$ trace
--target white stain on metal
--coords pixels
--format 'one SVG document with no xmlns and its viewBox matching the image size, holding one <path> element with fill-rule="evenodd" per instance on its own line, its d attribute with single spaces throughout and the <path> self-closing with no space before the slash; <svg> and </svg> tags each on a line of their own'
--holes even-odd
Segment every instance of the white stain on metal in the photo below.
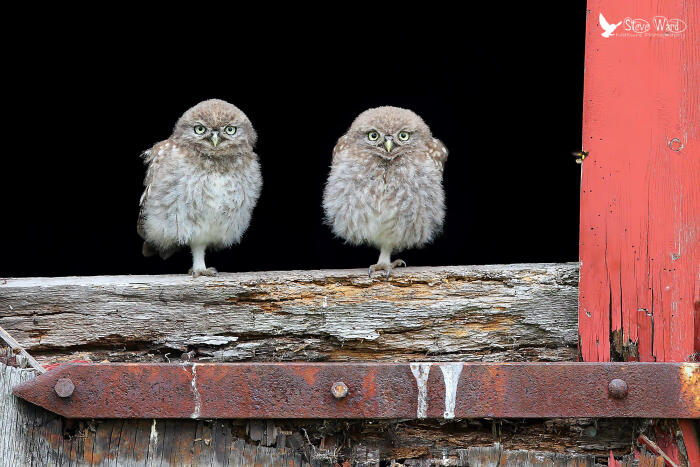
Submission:
<svg viewBox="0 0 700 467">
<path fill-rule="evenodd" d="M 410 363 L 411 370 L 417 382 L 418 392 L 418 399 L 417 418 L 427 418 L 427 383 L 432 363 Z"/>
<path fill-rule="evenodd" d="M 190 416 L 190 418 L 195 419 L 199 418 L 200 414 L 201 406 L 201 397 L 198 391 L 197 385 L 197 381 L 196 368 L 197 364 L 194 363 L 191 365 L 192 369 L 192 374 L 191 385 L 193 390 L 193 394 L 195 399 L 195 405 L 194 412 Z"/>
<path fill-rule="evenodd" d="M 443 374 L 445 389 L 445 411 L 443 415 L 445 419 L 449 419 L 454 418 L 454 413 L 456 402 L 456 393 L 460 375 L 463 367 L 463 363 L 446 363 L 440 364 L 440 368 Z"/>
</svg>

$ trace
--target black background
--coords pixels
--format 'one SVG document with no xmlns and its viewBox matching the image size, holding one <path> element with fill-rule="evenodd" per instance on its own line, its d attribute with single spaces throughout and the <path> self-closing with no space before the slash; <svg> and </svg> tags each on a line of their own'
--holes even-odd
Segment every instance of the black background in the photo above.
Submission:
<svg viewBox="0 0 700 467">
<path fill-rule="evenodd" d="M 414 109 L 450 150 L 444 181 L 448 208 L 444 231 L 431 246 L 399 255 L 411 266 L 529 262 L 577 261 L 580 169 L 570 152 L 580 148 L 585 28 L 585 1 L 555 3 L 556 11 L 511 6 L 494 9 L 472 7 L 459 18 L 448 12 L 423 17 L 417 10 L 382 12 L 375 7 L 356 6 L 359 26 L 325 21 L 281 22 L 245 32 L 239 29 L 222 34 L 184 33 L 174 25 L 166 34 L 141 34 L 138 25 L 123 23 L 113 30 L 66 28 L 44 32 L 42 45 L 16 44 L 8 59 L 13 85 L 6 88 L 7 135 L 3 164 L 0 277 L 31 276 L 185 273 L 192 263 L 187 251 L 166 260 L 141 257 L 141 241 L 135 227 L 145 168 L 139 154 L 169 135 L 178 116 L 200 100 L 215 97 L 230 101 L 247 113 L 259 134 L 258 149 L 264 180 L 262 195 L 240 246 L 207 255 L 207 264 L 223 271 L 366 267 L 377 260 L 377 250 L 346 245 L 322 223 L 321 197 L 333 146 L 358 113 L 372 106 L 393 105 Z M 403 24 L 401 18 L 411 15 L 414 20 Z"/>
</svg>

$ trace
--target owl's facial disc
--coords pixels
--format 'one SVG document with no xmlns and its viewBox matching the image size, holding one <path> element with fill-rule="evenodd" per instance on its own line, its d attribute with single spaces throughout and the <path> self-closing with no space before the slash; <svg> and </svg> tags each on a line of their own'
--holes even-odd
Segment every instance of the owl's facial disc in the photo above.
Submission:
<svg viewBox="0 0 700 467">
<path fill-rule="evenodd" d="M 231 148 L 236 146 L 236 142 L 240 133 L 239 126 L 232 121 L 223 125 L 219 123 L 214 123 L 201 121 L 197 121 L 190 127 L 197 144 L 204 147 L 206 152 L 211 153 L 222 154 L 228 152 Z"/>
</svg>

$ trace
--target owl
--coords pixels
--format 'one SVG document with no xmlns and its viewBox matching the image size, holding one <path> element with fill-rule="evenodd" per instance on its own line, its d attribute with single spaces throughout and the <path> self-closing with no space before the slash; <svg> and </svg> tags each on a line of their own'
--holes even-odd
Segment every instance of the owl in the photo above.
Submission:
<svg viewBox="0 0 700 467">
<path fill-rule="evenodd" d="M 217 270 L 205 265 L 205 250 L 226 248 L 239 241 L 250 223 L 252 212 L 261 192 L 262 180 L 258 158 L 253 149 L 258 136 L 246 115 L 234 105 L 221 100 L 213 99 L 201 102 L 188 110 L 178 120 L 170 137 L 144 152 L 143 157 L 148 166 L 144 183 L 145 189 L 141 198 L 137 230 L 144 241 L 142 251 L 144 256 L 159 254 L 164 260 L 184 246 L 190 246 L 194 264 L 189 272 L 194 276 L 216 276 Z"/>
<path fill-rule="evenodd" d="M 422 246 L 431 241 L 441 229 L 445 215 L 445 197 L 442 184 L 443 172 L 448 153 L 446 147 L 437 139 L 432 136 L 429 128 L 419 116 L 410 110 L 386 106 L 367 110 L 356 118 L 347 133 L 339 139 L 333 151 L 331 170 L 324 190 L 323 205 L 327 222 L 335 234 L 352 244 L 368 244 L 380 250 L 378 261 L 369 267 L 369 277 L 374 271 L 385 270 L 387 280 L 393 268 L 407 265 L 402 259 L 391 260 L 392 253 L 409 248 Z"/>
</svg>

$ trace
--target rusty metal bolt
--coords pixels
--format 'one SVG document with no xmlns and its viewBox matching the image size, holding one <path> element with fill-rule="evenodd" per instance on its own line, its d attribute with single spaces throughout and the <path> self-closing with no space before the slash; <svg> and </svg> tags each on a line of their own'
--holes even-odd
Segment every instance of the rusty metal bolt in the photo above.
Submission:
<svg viewBox="0 0 700 467">
<path fill-rule="evenodd" d="M 334 382 L 331 388 L 331 391 L 333 395 L 336 399 L 341 399 L 347 396 L 348 392 L 348 388 L 345 383 L 341 381 L 341 382 Z"/>
<path fill-rule="evenodd" d="M 628 385 L 624 380 L 620 379 L 613 379 L 608 386 L 608 391 L 611 397 L 618 399 L 624 399 L 628 394 Z"/>
<path fill-rule="evenodd" d="M 55 392 L 59 397 L 64 398 L 70 397 L 73 394 L 75 387 L 71 380 L 68 378 L 61 378 L 57 380 L 57 381 L 54 387 Z"/>
</svg>

